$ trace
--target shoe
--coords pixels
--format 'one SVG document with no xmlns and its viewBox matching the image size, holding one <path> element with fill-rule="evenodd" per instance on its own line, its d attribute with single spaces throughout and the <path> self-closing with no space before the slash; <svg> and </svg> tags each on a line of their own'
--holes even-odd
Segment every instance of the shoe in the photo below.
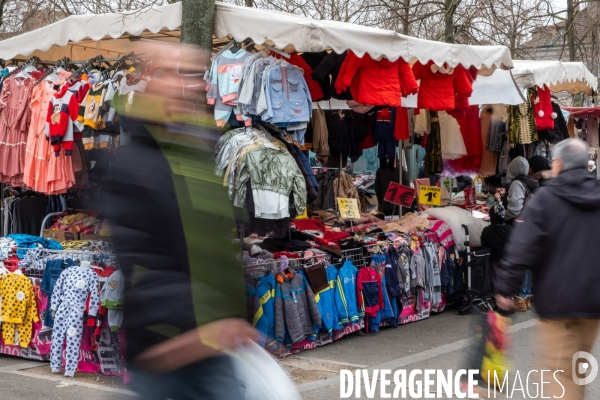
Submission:
<svg viewBox="0 0 600 400">
<path fill-rule="evenodd" d="M 528 296 L 525 300 L 526 305 L 527 309 L 527 310 L 531 310 L 532 308 L 532 296 L 530 296 L 532 295 Z"/>
<path fill-rule="evenodd" d="M 516 312 L 526 312 L 528 308 L 527 307 L 526 303 L 526 299 L 520 298 L 522 297 L 515 296 L 514 301 L 515 308 L 514 308 Z"/>
</svg>

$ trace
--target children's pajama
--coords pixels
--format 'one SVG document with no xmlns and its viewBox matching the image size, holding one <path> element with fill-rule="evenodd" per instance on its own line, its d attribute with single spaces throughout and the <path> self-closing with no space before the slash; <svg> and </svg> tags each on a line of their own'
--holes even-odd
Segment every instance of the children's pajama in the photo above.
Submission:
<svg viewBox="0 0 600 400">
<path fill-rule="evenodd" d="M 95 317 L 99 308 L 98 277 L 92 269 L 79 267 L 72 267 L 62 272 L 55 286 L 51 301 L 51 310 L 55 312 L 52 336 L 51 359 L 51 367 L 54 372 L 58 372 L 61 366 L 61 355 L 66 335 L 66 352 L 65 357 L 66 361 L 65 376 L 73 376 L 77 367 L 80 346 L 83 334 L 84 316 L 88 294 L 90 294 L 89 317 Z"/>
<path fill-rule="evenodd" d="M 14 345 L 15 339 L 15 329 L 18 329 L 19 339 L 19 343 L 22 348 L 27 348 L 31 340 L 33 322 L 39 321 L 37 313 L 37 307 L 31 280 L 27 277 L 19 274 L 11 273 L 3 276 L 0 280 L 0 294 L 2 297 L 2 304 L 1 308 L 3 325 L 2 330 L 3 339 L 6 345 Z"/>
</svg>

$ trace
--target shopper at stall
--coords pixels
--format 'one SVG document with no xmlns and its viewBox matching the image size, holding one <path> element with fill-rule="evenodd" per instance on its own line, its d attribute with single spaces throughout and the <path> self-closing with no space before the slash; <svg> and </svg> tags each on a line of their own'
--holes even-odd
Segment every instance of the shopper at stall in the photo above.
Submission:
<svg viewBox="0 0 600 400">
<path fill-rule="evenodd" d="M 119 153 L 106 176 L 105 195 L 101 208 L 110 219 L 114 246 L 126 280 L 124 326 L 127 337 L 127 363 L 134 373 L 133 387 L 143 399 L 185 398 L 206 399 L 245 399 L 231 359 L 222 351 L 232 349 L 255 338 L 255 330 L 243 319 L 247 315 L 244 277 L 241 262 L 236 256 L 240 248 L 232 244 L 231 232 L 235 225 L 232 207 L 222 183 L 214 177 L 212 161 L 213 145 L 219 135 L 199 122 L 210 111 L 198 108 L 200 74 L 194 74 L 197 65 L 203 65 L 201 55 L 181 47 L 181 57 L 173 52 L 173 46 L 163 46 L 153 53 L 167 56 L 153 60 L 153 65 L 162 67 L 159 78 L 151 81 L 143 94 L 138 92 L 129 107 L 127 126 L 135 140 L 119 149 Z M 174 74 L 176 69 L 185 75 Z"/>
<path fill-rule="evenodd" d="M 590 175 L 597 179 L 597 168 L 596 164 L 594 160 L 589 160 L 588 163 L 588 170 L 590 173 Z"/>
<path fill-rule="evenodd" d="M 538 182 L 528 176 L 530 166 L 528 162 L 525 158 L 518 156 L 509 165 L 507 171 L 507 178 L 510 182 L 510 184 L 504 204 L 506 207 L 506 219 L 507 223 L 512 224 L 514 219 L 518 217 L 522 212 L 526 202 L 539 186 Z"/>
<path fill-rule="evenodd" d="M 505 209 L 500 203 L 491 208 L 489 213 L 490 219 L 490 225 L 484 228 L 481 235 L 481 245 L 491 249 L 491 260 L 495 263 L 501 260 L 504 254 L 506 244 L 512 231 L 512 226 L 505 224 Z"/>
<path fill-rule="evenodd" d="M 552 170 L 556 177 L 539 190 L 527 206 L 509 241 L 505 255 L 497 271 L 495 283 L 497 305 L 505 310 L 514 304 L 511 298 L 519 290 L 526 270 L 533 270 L 536 312 L 540 315 L 539 334 L 535 336 L 541 347 L 537 353 L 541 355 L 539 370 L 552 370 L 560 383 L 553 379 L 546 386 L 545 396 L 551 397 L 580 400 L 585 398 L 585 386 L 574 383 L 573 369 L 572 360 L 578 351 L 591 352 L 597 337 L 600 315 L 600 297 L 590 293 L 600 286 L 600 270 L 597 264 L 600 257 L 595 221 L 600 221 L 600 182 L 592 177 L 587 169 L 588 157 L 588 144 L 577 139 L 568 139 L 554 146 L 553 153 Z"/>
</svg>

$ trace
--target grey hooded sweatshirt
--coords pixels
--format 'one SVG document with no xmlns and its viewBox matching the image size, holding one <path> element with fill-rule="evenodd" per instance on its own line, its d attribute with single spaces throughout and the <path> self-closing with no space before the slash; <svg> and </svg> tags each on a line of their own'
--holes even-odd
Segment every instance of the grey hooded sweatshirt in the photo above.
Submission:
<svg viewBox="0 0 600 400">
<path fill-rule="evenodd" d="M 509 165 L 507 171 L 507 179 L 511 182 L 507 197 L 506 214 L 506 220 L 509 221 L 520 215 L 523 209 L 527 196 L 535 191 L 539 185 L 534 179 L 528 176 L 529 170 L 529 163 L 524 157 L 518 156 Z"/>
</svg>

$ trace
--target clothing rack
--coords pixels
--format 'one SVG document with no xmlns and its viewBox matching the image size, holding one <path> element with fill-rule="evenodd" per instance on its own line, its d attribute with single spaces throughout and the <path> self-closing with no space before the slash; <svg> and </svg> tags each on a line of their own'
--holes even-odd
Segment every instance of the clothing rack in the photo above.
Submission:
<svg viewBox="0 0 600 400">
<path fill-rule="evenodd" d="M 61 59 L 46 71 L 43 76 L 34 83 L 34 86 L 36 86 L 40 83 L 46 78 L 53 73 L 60 67 L 66 68 L 68 65 L 69 60 L 65 57 L 66 58 Z"/>
<path fill-rule="evenodd" d="M 289 53 L 285 52 L 274 47 L 266 43 L 263 43 L 261 46 L 284 57 L 286 58 L 290 58 L 291 56 Z"/>
<path fill-rule="evenodd" d="M 21 71 L 25 68 L 29 66 L 37 66 L 37 64 L 41 64 L 40 60 L 35 56 L 34 56 L 24 62 L 15 69 L 7 74 L 4 78 L 5 79 Z"/>
<path fill-rule="evenodd" d="M 70 75 L 67 80 L 70 80 L 74 78 L 79 77 L 83 72 L 86 69 L 94 63 L 97 62 L 101 62 L 103 61 L 102 56 L 96 56 L 82 64 L 79 68 Z"/>
</svg>

